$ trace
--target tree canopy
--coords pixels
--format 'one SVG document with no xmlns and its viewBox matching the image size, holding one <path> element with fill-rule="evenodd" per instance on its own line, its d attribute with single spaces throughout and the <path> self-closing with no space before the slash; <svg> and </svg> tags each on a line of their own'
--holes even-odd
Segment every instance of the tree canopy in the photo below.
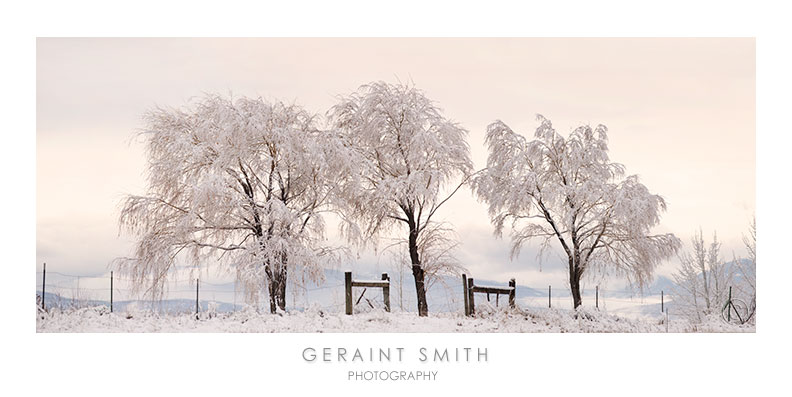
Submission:
<svg viewBox="0 0 792 397">
<path fill-rule="evenodd" d="M 357 226 L 347 229 L 350 239 L 371 240 L 397 226 L 405 226 L 407 231 L 406 240 L 418 296 L 419 314 L 426 315 L 428 309 L 425 298 L 424 273 L 418 245 L 422 242 L 438 241 L 440 229 L 432 228 L 433 217 L 438 209 L 458 190 L 471 174 L 473 167 L 467 142 L 467 131 L 456 123 L 446 118 L 436 104 L 414 87 L 402 84 L 394 85 L 381 82 L 374 82 L 341 99 L 329 112 L 333 125 L 354 147 L 360 161 L 360 178 L 355 191 L 350 197 L 350 211 L 347 219 Z M 421 237 L 428 230 L 434 230 L 432 239 Z"/>
<path fill-rule="evenodd" d="M 587 125 L 577 127 L 567 138 L 557 133 L 550 121 L 540 115 L 534 139 L 530 140 L 514 132 L 500 120 L 488 125 L 486 138 L 489 153 L 486 168 L 473 180 L 477 196 L 486 203 L 496 234 L 500 236 L 507 225 L 511 227 L 513 257 L 517 256 L 522 245 L 529 240 L 539 240 L 545 250 L 555 241 L 567 256 L 570 281 L 575 307 L 581 305 L 580 278 L 593 268 L 620 273 L 639 286 L 645 286 L 652 278 L 655 267 L 679 248 L 681 242 L 672 234 L 650 235 L 651 228 L 658 224 L 666 206 L 664 199 L 648 190 L 635 175 L 625 176 L 625 166 L 611 162 L 608 155 L 607 128 L 602 125 L 592 128 Z"/>
<path fill-rule="evenodd" d="M 315 116 L 299 106 L 248 98 L 229 99 L 216 95 L 206 95 L 191 107 L 182 109 L 157 108 L 145 114 L 148 169 L 148 192 L 144 195 L 131 195 L 125 199 L 120 218 L 120 226 L 138 236 L 134 257 L 121 261 L 122 269 L 128 272 L 136 282 L 154 296 L 161 294 L 167 275 L 180 253 L 188 254 L 192 264 L 199 265 L 203 259 L 218 259 L 233 267 L 251 298 L 269 286 L 271 309 L 284 308 L 287 273 L 297 271 L 312 279 L 322 279 L 321 263 L 333 249 L 322 246 L 324 227 L 322 213 L 345 202 L 338 197 L 346 185 L 344 179 L 353 174 L 354 164 L 346 146 L 338 136 L 318 128 Z"/>
</svg>

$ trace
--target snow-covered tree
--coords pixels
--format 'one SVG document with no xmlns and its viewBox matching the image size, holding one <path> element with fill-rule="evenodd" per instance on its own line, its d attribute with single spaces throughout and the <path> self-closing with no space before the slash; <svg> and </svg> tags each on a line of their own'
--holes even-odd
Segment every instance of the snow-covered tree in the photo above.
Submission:
<svg viewBox="0 0 792 397">
<path fill-rule="evenodd" d="M 749 225 L 748 235 L 743 235 L 742 239 L 747 253 L 747 258 L 738 258 L 733 252 L 733 262 L 737 266 L 731 270 L 734 272 L 731 284 L 735 285 L 732 296 L 738 303 L 738 307 L 744 307 L 745 312 L 747 317 L 751 323 L 755 323 L 756 317 L 756 222 L 754 217 Z"/>
<path fill-rule="evenodd" d="M 756 221 L 753 217 L 749 226 L 749 233 L 747 236 L 743 235 L 743 242 L 748 255 L 745 261 L 742 260 L 738 261 L 739 266 L 738 267 L 741 274 L 741 281 L 738 287 L 745 298 L 755 301 L 756 297 Z"/>
<path fill-rule="evenodd" d="M 721 245 L 715 232 L 712 242 L 707 244 L 703 237 L 703 233 L 700 229 L 691 240 L 690 251 L 679 254 L 680 268 L 673 276 L 675 287 L 673 293 L 673 300 L 676 306 L 690 318 L 701 322 L 702 316 L 719 313 L 728 296 L 728 291 L 733 279 L 733 267 L 727 265 L 721 257 L 720 252 Z"/>
<path fill-rule="evenodd" d="M 680 268 L 672 276 L 675 284 L 672 288 L 672 293 L 675 310 L 685 315 L 689 318 L 696 321 L 701 322 L 704 303 L 702 300 L 703 292 L 702 280 L 700 276 L 699 269 L 692 260 L 680 260 Z"/>
<path fill-rule="evenodd" d="M 416 290 L 419 316 L 428 315 L 426 295 L 426 270 L 421 254 L 422 235 L 432 228 L 433 218 L 437 211 L 465 182 L 471 173 L 473 167 L 466 139 L 467 131 L 442 115 L 441 110 L 421 91 L 412 86 L 375 82 L 361 87 L 358 91 L 340 99 L 339 103 L 331 109 L 330 116 L 334 125 L 356 149 L 361 160 L 361 177 L 355 194 L 349 198 L 353 206 L 346 218 L 358 226 L 346 229 L 349 237 L 358 241 L 373 239 L 397 227 L 404 233 Z"/>
<path fill-rule="evenodd" d="M 658 224 L 667 204 L 661 196 L 652 193 L 633 175 L 624 177 L 624 166 L 610 161 L 608 156 L 607 127 L 600 125 L 595 128 L 586 125 L 577 128 L 566 138 L 557 133 L 548 119 L 538 115 L 540 126 L 536 129 L 534 141 L 512 131 L 503 121 L 497 121 L 487 126 L 486 141 L 489 151 L 487 166 L 473 181 L 475 193 L 487 204 L 496 235 L 501 235 L 505 226 L 510 225 L 512 232 L 512 257 L 516 257 L 525 241 L 538 239 L 543 251 L 556 240 L 567 257 L 570 287 L 575 308 L 581 305 L 580 282 L 582 277 L 595 269 L 604 273 L 615 272 L 627 277 L 632 284 L 642 288 L 651 281 L 656 266 L 679 249 L 680 241 L 672 234 L 650 235 L 651 228 Z"/>
<path fill-rule="evenodd" d="M 144 195 L 130 195 L 124 201 L 120 219 L 120 226 L 138 237 L 134 257 L 118 260 L 120 268 L 128 273 L 136 285 L 154 297 L 161 296 L 169 273 L 180 254 L 197 266 L 216 260 L 233 268 L 251 300 L 257 303 L 259 294 L 267 288 L 271 312 L 285 309 L 287 279 L 299 283 L 306 279 L 319 280 L 323 278 L 322 263 L 335 256 L 332 248 L 323 246 L 324 225 L 322 214 L 331 207 L 344 205 L 338 198 L 346 185 L 343 178 L 355 174 L 353 161 L 340 137 L 317 128 L 314 115 L 299 106 L 246 98 L 232 100 L 216 95 L 207 95 L 185 109 L 157 108 L 144 114 L 148 163 L 148 192 Z"/>
</svg>

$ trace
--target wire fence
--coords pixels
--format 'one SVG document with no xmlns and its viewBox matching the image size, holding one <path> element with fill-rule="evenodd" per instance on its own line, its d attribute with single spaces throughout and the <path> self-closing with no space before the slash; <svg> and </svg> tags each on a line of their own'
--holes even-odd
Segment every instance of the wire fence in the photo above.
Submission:
<svg viewBox="0 0 792 397">
<path fill-rule="evenodd" d="M 36 286 L 37 296 L 44 296 L 44 307 L 66 309 L 93 306 L 109 306 L 115 311 L 144 309 L 167 313 L 181 313 L 199 311 L 231 312 L 241 310 L 250 305 L 260 308 L 268 307 L 268 302 L 247 302 L 244 292 L 235 280 L 209 282 L 186 276 L 168 278 L 161 299 L 152 300 L 141 290 L 134 288 L 132 279 L 112 273 L 103 275 L 78 275 L 49 270 L 36 271 Z M 583 307 L 629 316 L 659 315 L 668 308 L 668 291 L 654 291 L 646 290 L 641 293 L 632 291 L 607 289 L 594 287 L 582 289 Z M 345 304 L 344 281 L 331 279 L 320 285 L 290 285 L 287 289 L 287 310 L 322 310 L 328 312 L 344 312 Z M 550 285 L 541 287 L 516 284 L 516 304 L 523 308 L 534 308 L 571 309 L 573 305 L 568 287 Z M 432 284 L 426 292 L 431 312 L 464 312 L 463 286 L 460 279 L 459 283 L 444 282 Z M 417 312 L 417 302 L 413 282 L 391 280 L 391 308 L 395 311 Z M 385 308 L 381 293 L 372 289 L 357 289 L 352 293 L 356 311 L 375 310 Z M 508 305 L 508 299 L 494 295 L 476 298 L 476 305 L 496 307 Z"/>
<path fill-rule="evenodd" d="M 123 310 L 131 308 L 143 308 L 163 312 L 185 312 L 194 311 L 197 303 L 200 310 L 215 310 L 223 312 L 241 310 L 247 306 L 244 292 L 236 281 L 207 282 L 197 278 L 168 278 L 161 297 L 157 299 L 150 298 L 144 289 L 134 288 L 132 279 L 117 275 L 78 275 L 46 270 L 36 272 L 37 277 L 36 290 L 37 296 L 44 296 L 44 307 L 65 309 L 92 306 L 112 306 L 114 310 Z M 327 310 L 334 309 L 343 310 L 343 283 L 304 287 L 293 287 L 287 288 L 287 296 L 293 299 L 289 309 L 303 310 L 310 306 Z M 339 290 L 339 294 L 329 294 L 332 299 L 328 304 L 326 295 L 318 299 L 311 299 L 317 292 Z"/>
</svg>

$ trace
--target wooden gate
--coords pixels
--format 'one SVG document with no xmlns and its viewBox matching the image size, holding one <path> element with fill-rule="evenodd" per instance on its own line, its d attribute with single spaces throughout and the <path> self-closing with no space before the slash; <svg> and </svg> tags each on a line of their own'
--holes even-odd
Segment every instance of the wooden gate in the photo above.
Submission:
<svg viewBox="0 0 792 397">
<path fill-rule="evenodd" d="M 387 273 L 382 273 L 382 280 L 352 280 L 352 272 L 345 272 L 345 292 L 346 314 L 351 316 L 353 313 L 353 302 L 352 287 L 365 287 L 382 288 L 383 298 L 386 312 L 390 312 L 390 280 Z"/>
<path fill-rule="evenodd" d="M 516 296 L 516 282 L 514 278 L 510 279 L 508 287 L 488 286 L 478 286 L 474 284 L 474 279 L 462 274 L 463 288 L 465 315 L 468 316 L 475 314 L 475 304 L 474 293 L 486 293 L 488 302 L 490 294 L 496 294 L 496 306 L 498 305 L 499 295 L 501 294 L 508 295 L 509 302 L 509 306 L 513 308 L 516 306 L 515 300 Z"/>
</svg>

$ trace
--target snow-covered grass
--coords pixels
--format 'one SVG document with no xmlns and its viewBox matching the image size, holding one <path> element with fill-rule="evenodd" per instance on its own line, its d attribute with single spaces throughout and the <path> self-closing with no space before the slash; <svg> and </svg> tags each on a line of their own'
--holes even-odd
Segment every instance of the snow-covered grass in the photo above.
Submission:
<svg viewBox="0 0 792 397">
<path fill-rule="evenodd" d="M 110 313 L 106 307 L 92 307 L 63 311 L 54 309 L 47 313 L 39 313 L 37 317 L 37 332 L 223 332 L 240 333 L 259 332 L 263 333 L 278 332 L 472 332 L 494 333 L 499 332 L 617 332 L 621 333 L 644 332 L 719 332 L 755 332 L 755 326 L 739 326 L 727 324 L 714 316 L 699 324 L 692 324 L 684 320 L 670 320 L 667 329 L 663 317 L 626 318 L 593 310 L 581 310 L 577 312 L 563 309 L 541 309 L 491 310 L 487 308 L 473 317 L 466 317 L 459 313 L 436 313 L 422 319 L 412 312 L 399 312 L 389 313 L 379 310 L 348 316 L 342 313 L 330 313 L 317 309 L 277 314 L 259 313 L 249 309 L 230 313 L 202 313 L 196 318 L 196 314 L 160 314 L 149 311 L 132 311 L 125 313 Z"/>
</svg>

